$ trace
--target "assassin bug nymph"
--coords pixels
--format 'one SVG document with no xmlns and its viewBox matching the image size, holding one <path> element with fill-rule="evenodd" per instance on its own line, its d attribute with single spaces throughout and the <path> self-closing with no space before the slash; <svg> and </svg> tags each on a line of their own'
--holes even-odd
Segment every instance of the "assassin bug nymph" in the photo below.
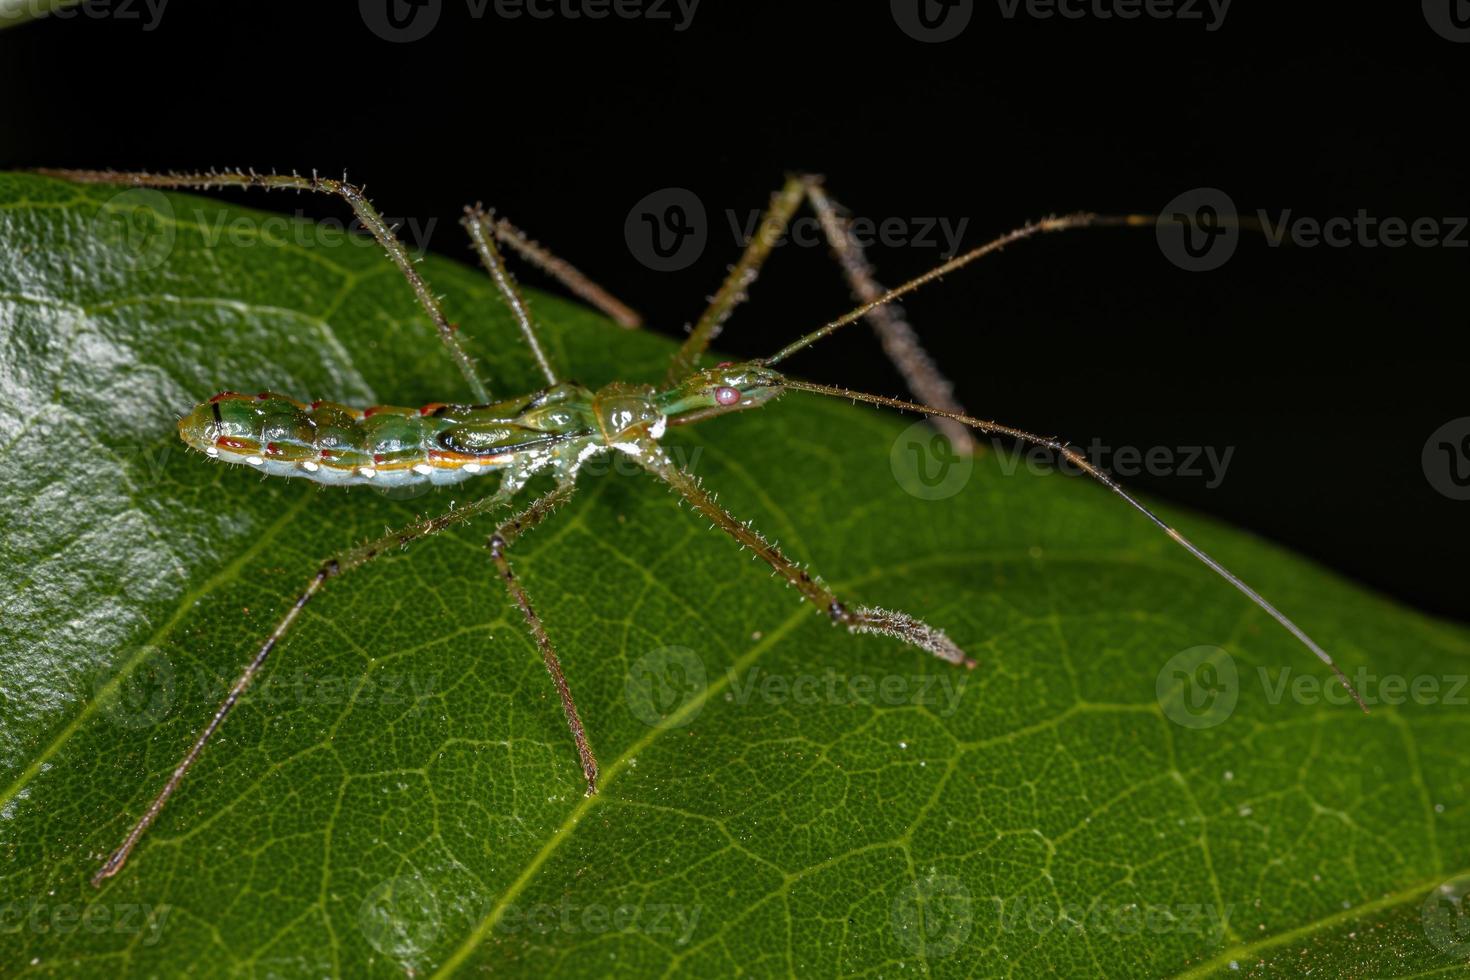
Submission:
<svg viewBox="0 0 1470 980">
<path fill-rule="evenodd" d="M 612 383 L 595 392 L 565 380 L 548 358 L 526 304 L 496 245 L 504 243 L 626 328 L 640 325 L 636 315 L 566 263 L 478 206 L 466 208 L 463 223 L 546 381 L 546 388 L 495 402 L 406 249 L 360 190 L 344 180 L 247 172 L 156 174 L 51 169 L 42 173 L 78 182 L 199 190 L 254 187 L 321 192 L 343 198 L 396 264 L 467 382 L 474 403 L 433 403 L 417 409 L 378 406 L 359 410 L 321 401 L 309 405 L 269 392 L 251 396 L 223 391 L 193 409 L 178 422 L 183 441 L 215 459 L 330 485 L 451 484 L 481 473 L 500 473 L 499 487 L 471 503 L 387 533 L 325 561 L 255 653 L 153 801 L 93 878 L 94 885 L 117 873 L 304 607 L 328 582 L 384 553 L 506 506 L 536 473 L 549 471 L 557 486 L 499 524 L 486 540 L 490 559 L 524 618 L 558 693 L 590 793 L 597 791 L 598 765 L 549 634 L 507 557 L 514 543 L 572 495 L 579 468 L 591 456 L 612 451 L 626 454 L 741 545 L 753 551 L 831 620 L 852 632 L 890 635 L 961 667 L 976 665 L 944 632 L 902 612 L 847 604 L 748 525 L 728 513 L 659 444 L 668 428 L 762 406 L 789 389 L 925 414 L 963 451 L 971 446 L 969 430 L 1026 441 L 1051 449 L 1127 502 L 1277 621 L 1330 667 L 1366 713 L 1367 708 L 1328 654 L 1300 628 L 1245 583 L 1159 518 L 1083 455 L 1063 442 L 964 414 L 893 301 L 1012 242 L 1049 232 L 1099 226 L 1151 226 L 1150 216 L 1077 213 L 1033 222 L 972 249 L 889 291 L 880 288 L 844 224 L 845 217 L 814 176 L 793 176 L 775 193 L 756 234 L 675 355 L 663 386 Z M 699 362 L 803 201 L 814 209 L 859 306 L 764 358 L 700 369 Z M 916 397 L 917 403 L 787 378 L 773 366 L 860 319 L 868 319 Z"/>
</svg>

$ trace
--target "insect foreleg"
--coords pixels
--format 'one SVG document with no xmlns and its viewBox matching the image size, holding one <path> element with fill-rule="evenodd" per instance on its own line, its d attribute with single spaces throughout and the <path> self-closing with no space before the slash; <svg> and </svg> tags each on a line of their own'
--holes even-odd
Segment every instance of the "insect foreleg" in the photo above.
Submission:
<svg viewBox="0 0 1470 980">
<path fill-rule="evenodd" d="M 361 223 L 375 238 L 404 276 L 462 374 L 477 402 L 486 403 L 491 400 L 489 392 L 430 288 L 415 267 L 414 261 L 393 230 L 359 188 L 343 180 L 280 174 L 258 174 L 254 172 L 168 173 L 126 172 L 105 170 L 42 169 L 39 173 L 75 182 L 161 188 L 203 190 L 231 188 L 295 189 L 335 195 L 348 203 Z"/>
<path fill-rule="evenodd" d="M 391 548 L 405 546 L 507 503 L 518 484 L 508 481 L 497 491 L 470 504 L 387 533 L 324 562 L 235 681 L 226 697 L 173 772 L 165 785 L 117 848 L 93 877 L 92 883 L 95 887 L 121 870 L 133 849 L 152 824 L 204 750 L 207 743 L 223 723 L 262 668 L 270 655 L 296 621 L 304 607 L 324 586 L 328 580 L 359 567 Z"/>
<path fill-rule="evenodd" d="M 813 175 L 793 175 L 773 197 L 755 235 L 670 365 L 668 381 L 677 381 L 693 370 L 700 355 L 707 349 L 758 274 L 776 241 L 784 234 L 803 198 L 809 203 L 855 299 L 865 304 L 871 304 L 886 292 L 876 280 L 842 210 L 826 193 L 820 178 Z M 885 352 L 917 398 L 955 412 L 964 411 L 952 394 L 953 388 L 922 347 L 914 330 L 895 305 L 870 305 L 865 313 Z M 974 441 L 967 428 L 944 419 L 933 419 L 934 424 L 947 436 L 957 452 L 973 453 Z"/>
<path fill-rule="evenodd" d="M 557 280 L 572 293 L 590 304 L 625 328 L 636 329 L 642 325 L 642 317 L 594 282 L 578 269 L 550 252 L 504 218 L 496 218 L 493 225 L 495 237 L 530 263 Z"/>
<path fill-rule="evenodd" d="M 559 379 L 540 341 L 535 324 L 525 300 L 507 268 L 495 243 L 496 238 L 492 216 L 479 205 L 467 206 L 461 222 L 468 232 L 481 261 L 509 308 L 532 354 L 549 385 L 557 385 Z"/>
<path fill-rule="evenodd" d="M 532 529 L 573 494 L 575 483 L 568 479 L 502 524 L 487 540 L 487 546 L 510 596 L 519 607 L 560 697 L 569 729 L 576 745 L 587 786 L 587 795 L 596 794 L 599 768 L 585 733 L 585 729 L 556 653 L 543 623 L 535 611 L 524 588 L 514 574 L 507 556 L 508 550 L 521 534 Z"/>
<path fill-rule="evenodd" d="M 976 665 L 945 633 L 905 613 L 872 607 L 848 607 L 825 584 L 785 556 L 779 549 L 751 527 L 732 516 L 702 487 L 699 480 L 677 466 L 656 442 L 645 440 L 630 455 L 741 545 L 753 551 L 798 590 L 803 597 L 853 633 L 877 633 L 893 637 L 921 648 L 946 661 L 972 668 Z"/>
</svg>

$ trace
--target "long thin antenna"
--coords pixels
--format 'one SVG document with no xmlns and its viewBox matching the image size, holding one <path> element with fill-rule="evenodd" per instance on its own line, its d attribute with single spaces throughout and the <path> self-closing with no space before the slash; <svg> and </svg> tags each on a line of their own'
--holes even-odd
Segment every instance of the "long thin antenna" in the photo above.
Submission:
<svg viewBox="0 0 1470 980">
<path fill-rule="evenodd" d="M 793 342 L 761 362 L 766 365 L 773 365 L 863 317 L 875 309 L 913 292 L 922 286 L 1015 242 L 1044 233 L 1087 227 L 1139 227 L 1154 224 L 1156 217 L 1138 214 L 1116 215 L 1102 215 L 1086 212 L 1047 218 L 1027 224 L 962 254 L 858 307 Z"/>
<path fill-rule="evenodd" d="M 788 388 L 950 419 L 987 434 L 1006 436 L 1052 449 L 1112 491 L 1145 516 L 1200 561 L 1218 574 L 1284 627 L 1331 669 L 1366 714 L 1368 709 L 1362 698 L 1330 656 L 1304 631 L 1246 583 L 1160 518 L 1129 493 L 1106 472 L 1096 467 L 1075 449 L 1063 442 L 1009 426 L 902 400 L 785 378 L 781 383 Z"/>
</svg>

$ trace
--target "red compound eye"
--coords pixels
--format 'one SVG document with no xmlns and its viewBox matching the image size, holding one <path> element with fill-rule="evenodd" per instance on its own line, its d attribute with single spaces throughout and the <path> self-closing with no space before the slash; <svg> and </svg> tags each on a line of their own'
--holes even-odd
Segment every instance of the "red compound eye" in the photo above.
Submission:
<svg viewBox="0 0 1470 980">
<path fill-rule="evenodd" d="M 718 404 L 725 406 L 736 404 L 741 398 L 740 392 L 736 389 L 731 387 L 718 387 L 715 392 L 715 398 Z"/>
</svg>

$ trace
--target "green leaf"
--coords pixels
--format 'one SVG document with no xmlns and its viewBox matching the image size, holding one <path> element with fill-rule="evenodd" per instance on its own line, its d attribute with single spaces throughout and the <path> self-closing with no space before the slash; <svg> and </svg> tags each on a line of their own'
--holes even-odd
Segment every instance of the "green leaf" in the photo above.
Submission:
<svg viewBox="0 0 1470 980">
<path fill-rule="evenodd" d="M 484 550 L 485 522 L 431 539 L 329 583 L 120 874 L 95 891 L 87 880 L 154 795 L 242 666 L 325 557 L 363 538 L 491 488 L 474 482 L 407 500 L 269 479 L 183 452 L 175 417 L 218 389 L 271 390 L 356 403 L 416 404 L 466 393 L 403 282 L 374 246 L 308 222 L 223 206 L 212 200 L 0 175 L 0 974 L 359 976 L 490 970 L 499 975 L 1174 975 L 1431 973 L 1465 962 L 1456 876 L 1470 868 L 1465 690 L 1470 634 L 1373 597 L 1277 549 L 1189 514 L 1175 521 L 1305 625 L 1363 684 L 1375 710 L 1365 718 L 1292 638 L 1103 489 L 1084 480 L 1037 473 L 992 450 L 940 500 L 916 477 L 928 440 L 906 420 L 810 395 L 670 433 L 667 439 L 735 514 L 751 520 L 850 599 L 904 609 L 944 628 L 982 662 L 968 673 L 886 639 L 843 634 L 649 478 L 605 465 L 585 474 L 575 500 L 516 546 L 511 557 L 558 647 L 604 769 L 603 793 L 588 799 L 551 683 Z M 555 359 L 586 384 L 658 378 L 670 341 L 615 327 L 566 300 L 531 294 Z M 535 369 L 485 276 L 433 257 L 422 265 L 501 395 L 536 387 Z M 712 284 L 686 283 L 692 305 Z"/>
</svg>

